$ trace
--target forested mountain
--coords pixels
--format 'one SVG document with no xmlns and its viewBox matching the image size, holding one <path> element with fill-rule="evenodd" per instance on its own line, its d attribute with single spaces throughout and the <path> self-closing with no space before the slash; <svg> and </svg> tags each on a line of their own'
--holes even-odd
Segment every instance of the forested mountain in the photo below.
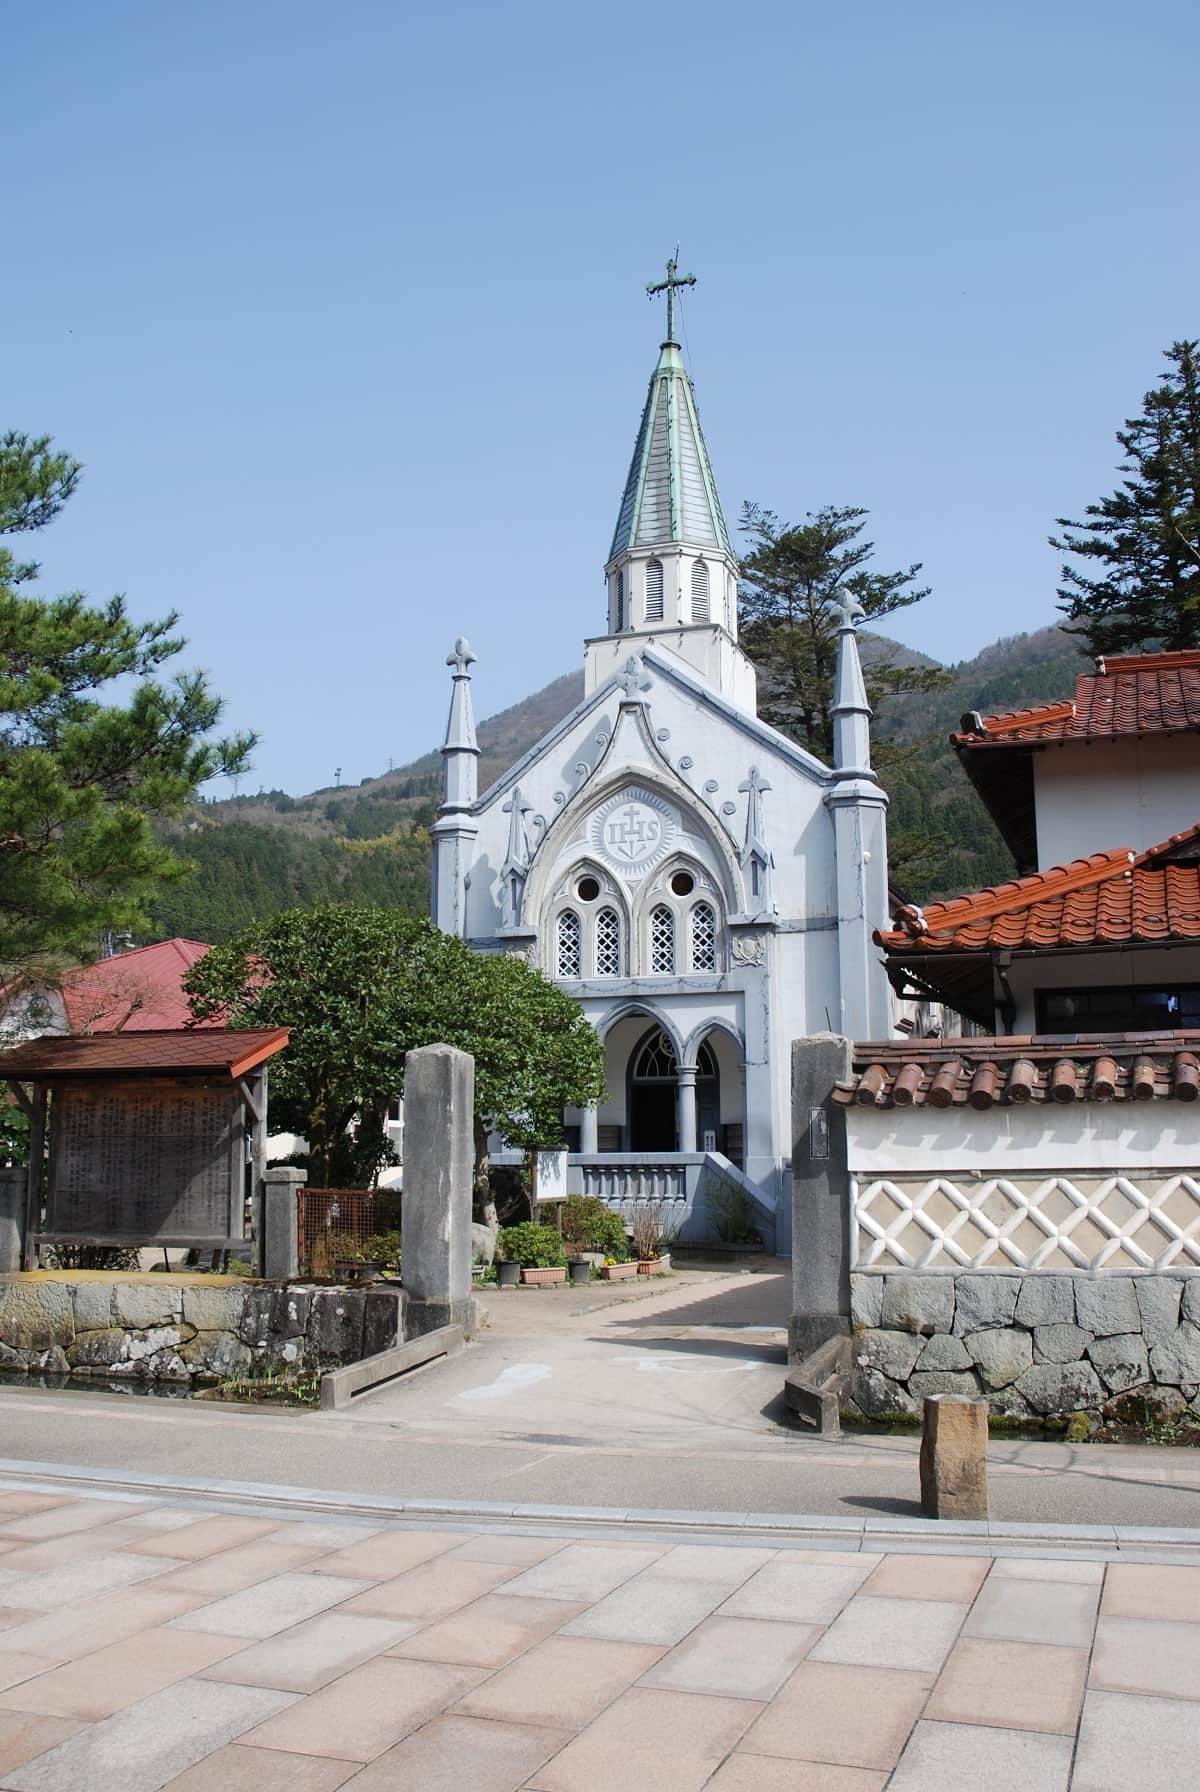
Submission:
<svg viewBox="0 0 1200 1792">
<path fill-rule="evenodd" d="M 198 805 L 171 841 L 197 867 L 191 877 L 165 891 L 155 910 L 156 938 L 177 935 L 219 943 L 250 922 L 287 908 L 331 900 L 362 901 L 427 913 L 429 880 L 429 831 L 440 792 L 441 762 L 435 749 L 412 763 L 351 788 L 328 788 L 298 798 L 276 790 Z M 946 738 L 968 708 L 987 713 L 1072 695 L 1077 674 L 1085 665 L 1074 638 L 1053 627 L 998 641 L 971 660 L 948 668 L 953 678 L 945 690 L 895 698 L 877 722 L 876 734 L 888 762 L 885 779 L 892 801 L 888 825 L 900 848 L 913 833 L 932 836 L 934 847 L 910 859 L 897 852 L 896 878 L 916 901 L 976 888 L 1013 875 L 1012 859 L 958 765 Z M 527 699 L 480 724 L 480 789 L 486 788 L 582 698 L 581 670 L 562 676 Z M 866 636 L 864 659 L 890 650 L 924 663 L 932 663 L 879 637 Z"/>
</svg>

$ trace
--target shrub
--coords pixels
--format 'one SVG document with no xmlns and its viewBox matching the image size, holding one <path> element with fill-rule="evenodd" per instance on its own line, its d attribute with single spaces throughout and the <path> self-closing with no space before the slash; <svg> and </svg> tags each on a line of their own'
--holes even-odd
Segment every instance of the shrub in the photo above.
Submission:
<svg viewBox="0 0 1200 1792">
<path fill-rule="evenodd" d="M 642 1261 L 657 1259 L 669 1245 L 678 1226 L 658 1202 L 639 1202 L 634 1208 L 630 1223 L 634 1253 Z"/>
<path fill-rule="evenodd" d="M 566 1265 L 566 1256 L 558 1232 L 554 1226 L 530 1222 L 500 1229 L 497 1242 L 498 1255 L 502 1260 L 519 1262 L 524 1268 L 544 1268 Z"/>
<path fill-rule="evenodd" d="M 761 1245 L 761 1236 L 757 1228 L 754 1203 L 744 1190 L 733 1183 L 724 1180 L 707 1194 L 707 1211 L 719 1241 L 729 1245 Z"/>
<path fill-rule="evenodd" d="M 570 1250 L 602 1252 L 618 1261 L 624 1260 L 628 1255 L 625 1227 L 621 1216 L 608 1207 L 602 1199 L 596 1196 L 570 1195 L 562 1206 L 562 1238 Z"/>
</svg>

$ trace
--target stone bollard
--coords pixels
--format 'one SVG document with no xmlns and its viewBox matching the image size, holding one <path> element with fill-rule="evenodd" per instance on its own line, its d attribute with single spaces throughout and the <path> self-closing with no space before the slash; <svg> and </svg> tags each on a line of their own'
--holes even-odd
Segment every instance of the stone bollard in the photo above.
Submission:
<svg viewBox="0 0 1200 1792">
<path fill-rule="evenodd" d="M 261 1274 L 269 1280 L 286 1280 L 296 1278 L 299 1273 L 299 1234 L 298 1193 L 307 1181 L 307 1171 L 293 1166 L 276 1166 L 264 1170 L 261 1179 L 260 1227 Z"/>
<path fill-rule="evenodd" d="M 21 1271 L 28 1186 L 28 1170 L 24 1167 L 0 1167 L 0 1274 L 14 1274 Z"/>
<path fill-rule="evenodd" d="M 985 1400 L 962 1395 L 943 1394 L 925 1397 L 923 1408 L 923 1431 L 920 1455 L 921 1505 L 926 1518 L 985 1520 L 988 1516 L 986 1464 L 988 1406 Z"/>
<path fill-rule="evenodd" d="M 402 1203 L 402 1280 L 406 1295 L 405 1326 L 407 1337 L 416 1337 L 445 1325 L 460 1324 L 469 1329 L 471 1317 L 471 1241 L 474 1156 L 474 1061 L 470 1055 L 438 1043 L 407 1053 L 405 1073 L 405 1152 Z"/>
</svg>

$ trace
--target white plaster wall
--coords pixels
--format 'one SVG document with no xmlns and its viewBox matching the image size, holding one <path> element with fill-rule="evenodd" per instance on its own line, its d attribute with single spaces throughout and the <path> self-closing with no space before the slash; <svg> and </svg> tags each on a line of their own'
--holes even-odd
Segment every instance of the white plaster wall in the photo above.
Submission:
<svg viewBox="0 0 1200 1792">
<path fill-rule="evenodd" d="M 1010 1172 L 1092 1172 L 1131 1169 L 1172 1169 L 1200 1164 L 1200 1104 L 1158 1100 L 1147 1102 L 998 1105 L 980 1112 L 969 1108 L 846 1109 L 849 1171 L 860 1176 L 935 1176 L 970 1170 L 994 1176 Z"/>
<path fill-rule="evenodd" d="M 1096 852 L 1126 845 L 1141 852 L 1200 820 L 1200 735 L 1190 734 L 1048 747 L 1033 755 L 1039 868 L 1045 869 Z"/>
</svg>

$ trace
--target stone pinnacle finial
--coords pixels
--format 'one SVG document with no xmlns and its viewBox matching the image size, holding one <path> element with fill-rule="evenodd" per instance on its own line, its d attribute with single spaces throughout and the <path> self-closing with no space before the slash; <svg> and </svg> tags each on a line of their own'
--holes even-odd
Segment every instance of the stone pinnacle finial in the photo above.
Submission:
<svg viewBox="0 0 1200 1792">
<path fill-rule="evenodd" d="M 476 657 L 465 637 L 461 636 L 456 639 L 451 653 L 447 656 L 446 664 L 455 668 L 454 677 L 470 677 L 469 667 L 476 662 Z"/>
</svg>

